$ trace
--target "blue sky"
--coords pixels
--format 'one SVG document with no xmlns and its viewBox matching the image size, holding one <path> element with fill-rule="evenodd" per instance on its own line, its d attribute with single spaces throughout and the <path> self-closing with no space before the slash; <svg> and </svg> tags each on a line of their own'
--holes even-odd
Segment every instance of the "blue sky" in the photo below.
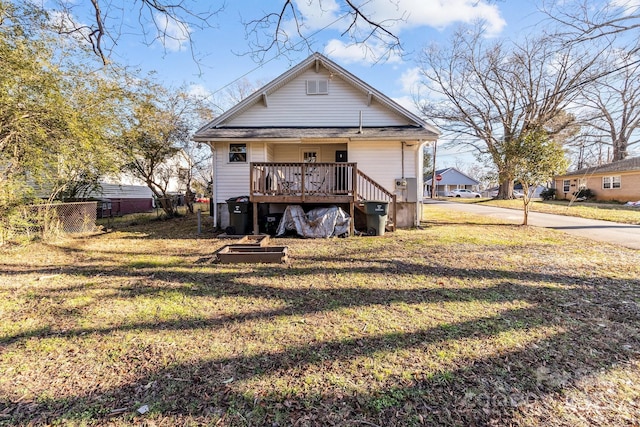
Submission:
<svg viewBox="0 0 640 427">
<path fill-rule="evenodd" d="M 487 2 L 479 0 L 401 0 L 396 3 L 389 0 L 373 0 L 367 4 L 376 19 L 393 19 L 404 15 L 404 20 L 396 22 L 393 30 L 400 38 L 407 53 L 404 57 L 393 57 L 383 62 L 374 63 L 360 48 L 348 46 L 349 40 L 341 36 L 345 23 L 337 19 L 341 13 L 336 10 L 332 1 L 323 0 L 321 9 L 315 0 L 310 6 L 307 0 L 296 0 L 303 13 L 306 34 L 314 34 L 313 50 L 323 53 L 351 72 L 408 108 L 414 110 L 411 98 L 412 85 L 418 77 L 415 56 L 426 44 L 445 38 L 459 23 L 470 23 L 478 19 L 485 20 L 491 33 L 500 36 L 515 34 L 528 28 L 543 17 L 536 14 L 537 6 L 533 0 L 510 0 Z M 164 45 L 157 41 L 149 47 L 140 43 L 139 37 L 123 37 L 116 49 L 116 60 L 147 71 L 156 70 L 158 79 L 172 85 L 189 84 L 196 92 L 215 93 L 236 80 L 244 78 L 249 82 L 267 82 L 308 56 L 308 51 L 278 57 L 275 51 L 267 54 L 267 63 L 260 66 L 249 57 L 236 54 L 249 51 L 242 21 L 259 18 L 268 12 L 278 11 L 283 1 L 243 0 L 226 3 L 226 8 L 213 20 L 219 27 L 202 30 L 193 28 L 191 32 L 199 62 L 193 61 L 188 43 L 174 40 Z M 438 164 L 444 167 L 474 161 L 468 153 L 459 157 L 455 149 L 441 149 Z M 182 38 L 183 29 L 176 27 L 176 38 Z M 460 151 L 469 152 L 468 146 Z"/>
<path fill-rule="evenodd" d="M 313 50 L 321 52 L 386 94 L 410 107 L 407 101 L 416 66 L 415 57 L 421 48 L 444 37 L 458 24 L 471 22 L 476 19 L 485 19 L 491 32 L 496 35 L 514 33 L 531 24 L 536 7 L 532 0 L 506 0 L 489 3 L 477 0 L 399 0 L 397 10 L 394 5 L 397 0 L 372 0 L 369 6 L 375 10 L 374 18 L 393 19 L 405 12 L 406 21 L 397 22 L 392 30 L 399 35 L 407 54 L 404 58 L 393 57 L 384 62 L 374 63 L 357 47 L 347 46 L 348 40 L 340 36 L 345 24 L 339 21 L 326 28 L 340 13 L 331 9 L 332 1 L 322 0 L 323 12 L 317 5 L 317 0 L 307 7 L 308 0 L 297 0 L 298 4 L 309 13 L 304 16 L 306 25 L 305 33 L 314 35 Z M 249 57 L 235 54 L 249 51 L 241 21 L 258 18 L 269 12 L 277 11 L 283 5 L 281 0 L 243 0 L 228 3 L 222 12 L 212 20 L 219 27 L 202 30 L 193 28 L 191 34 L 200 60 L 198 64 L 192 59 L 188 44 L 172 40 L 164 46 L 158 41 L 147 47 L 136 37 L 125 36 L 119 41 L 114 59 L 148 71 L 155 70 L 159 79 L 171 84 L 187 83 L 200 86 L 207 91 L 214 92 L 244 75 L 249 82 L 267 81 L 275 77 L 292 65 L 308 56 L 309 51 L 291 54 L 289 58 L 277 55 L 275 51 L 267 54 L 268 63 L 260 66 Z M 182 29 L 176 28 L 177 37 L 181 37 Z"/>
<path fill-rule="evenodd" d="M 348 45 L 349 40 L 341 36 L 346 24 L 343 20 L 338 19 L 341 13 L 335 0 L 295 0 L 305 24 L 304 33 L 313 35 L 312 51 L 321 52 L 351 72 L 409 109 L 415 110 L 411 101 L 412 87 L 418 77 L 416 58 L 420 50 L 428 44 L 446 38 L 457 25 L 481 19 L 485 21 L 491 35 L 502 37 L 516 37 L 533 30 L 534 26 L 545 18 L 538 10 L 540 0 L 363 0 L 364 8 L 377 20 L 392 20 L 402 17 L 391 29 L 401 40 L 407 54 L 402 57 L 392 57 L 383 62 L 373 63 L 371 57 L 363 54 L 361 49 Z M 176 36 L 163 44 L 159 41 L 143 44 L 136 14 L 114 9 L 113 16 L 120 14 L 125 17 L 124 29 L 113 54 L 113 60 L 146 71 L 155 71 L 157 79 L 171 86 L 189 85 L 193 91 L 205 94 L 216 94 L 238 79 L 245 79 L 250 83 L 266 83 L 308 56 L 311 51 L 290 54 L 289 57 L 279 56 L 275 50 L 266 54 L 266 63 L 259 65 L 248 56 L 238 55 L 249 50 L 242 21 L 260 18 L 267 13 L 279 11 L 283 4 L 283 0 L 233 0 L 227 2 L 225 9 L 210 20 L 216 27 L 207 29 L 187 28 L 193 40 L 198 62 L 194 61 L 190 47 L 184 35 L 184 29 L 168 21 L 166 28 Z M 474 161 L 467 148 L 441 150 L 438 165 L 445 167 Z M 147 26 L 147 40 L 152 41 L 155 29 Z M 291 22 L 283 22 L 283 28 L 291 28 Z M 91 19 L 87 16 L 77 16 L 77 20 Z M 456 155 L 456 151 L 463 151 L 464 155 Z"/>
</svg>

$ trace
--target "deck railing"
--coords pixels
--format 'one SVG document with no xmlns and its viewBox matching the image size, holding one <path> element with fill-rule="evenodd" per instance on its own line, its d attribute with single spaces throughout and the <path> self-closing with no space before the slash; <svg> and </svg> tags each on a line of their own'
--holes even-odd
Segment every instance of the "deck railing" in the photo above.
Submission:
<svg viewBox="0 0 640 427">
<path fill-rule="evenodd" d="M 350 203 L 365 201 L 385 201 L 389 203 L 388 223 L 395 231 L 395 222 L 397 217 L 396 202 L 396 195 L 388 191 L 374 180 L 358 170 L 356 163 L 331 163 L 253 162 L 250 167 L 251 179 L 250 195 L 253 202 L 264 203 Z"/>
<path fill-rule="evenodd" d="M 385 201 L 389 203 L 388 218 L 388 223 L 391 227 L 395 231 L 395 221 L 397 216 L 396 199 L 396 195 L 388 191 L 374 180 L 359 170 L 357 172 L 357 182 L 356 186 L 357 190 L 357 201 Z"/>
<path fill-rule="evenodd" d="M 296 196 L 300 197 L 309 196 L 355 196 L 355 180 L 356 163 L 350 163 L 268 163 L 251 163 L 251 196 Z"/>
</svg>

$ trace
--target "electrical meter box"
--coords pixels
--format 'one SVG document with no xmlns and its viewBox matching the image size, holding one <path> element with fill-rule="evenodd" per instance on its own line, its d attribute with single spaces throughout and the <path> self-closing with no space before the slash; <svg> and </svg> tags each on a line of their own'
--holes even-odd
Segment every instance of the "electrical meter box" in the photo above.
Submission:
<svg viewBox="0 0 640 427">
<path fill-rule="evenodd" d="M 396 189 L 406 189 L 407 187 L 407 180 L 403 178 L 399 179 L 396 179 L 395 182 Z"/>
</svg>

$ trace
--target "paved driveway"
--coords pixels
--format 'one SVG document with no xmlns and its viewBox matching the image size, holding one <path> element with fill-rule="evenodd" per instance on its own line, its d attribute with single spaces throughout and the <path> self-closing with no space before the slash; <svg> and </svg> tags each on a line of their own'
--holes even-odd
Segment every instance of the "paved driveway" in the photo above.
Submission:
<svg viewBox="0 0 640 427">
<path fill-rule="evenodd" d="M 554 229 L 578 236 L 640 250 L 640 225 L 621 224 L 607 221 L 593 220 L 575 217 L 534 212 L 530 212 L 528 221 L 529 225 Z M 424 203 L 440 205 L 447 209 L 489 216 L 518 224 L 522 223 L 523 217 L 522 211 L 511 209 L 438 200 L 425 199 Z"/>
</svg>

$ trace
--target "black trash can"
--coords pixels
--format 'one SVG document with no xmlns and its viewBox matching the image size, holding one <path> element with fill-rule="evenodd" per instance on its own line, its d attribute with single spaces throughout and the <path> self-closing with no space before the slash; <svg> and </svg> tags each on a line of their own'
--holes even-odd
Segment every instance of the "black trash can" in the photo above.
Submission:
<svg viewBox="0 0 640 427">
<path fill-rule="evenodd" d="M 264 216 L 263 223 L 263 232 L 272 236 L 274 236 L 277 234 L 277 230 L 281 219 L 283 215 L 282 213 L 272 213 Z"/>
<path fill-rule="evenodd" d="M 386 201 L 366 201 L 364 202 L 367 221 L 367 234 L 374 236 L 382 236 L 385 232 L 385 228 L 388 216 L 388 209 L 389 203 Z"/>
<path fill-rule="evenodd" d="M 251 204 L 248 196 L 240 196 L 227 199 L 226 201 L 228 208 L 230 222 L 230 226 L 225 229 L 226 233 L 232 235 L 244 235 L 252 233 L 252 211 Z"/>
</svg>

